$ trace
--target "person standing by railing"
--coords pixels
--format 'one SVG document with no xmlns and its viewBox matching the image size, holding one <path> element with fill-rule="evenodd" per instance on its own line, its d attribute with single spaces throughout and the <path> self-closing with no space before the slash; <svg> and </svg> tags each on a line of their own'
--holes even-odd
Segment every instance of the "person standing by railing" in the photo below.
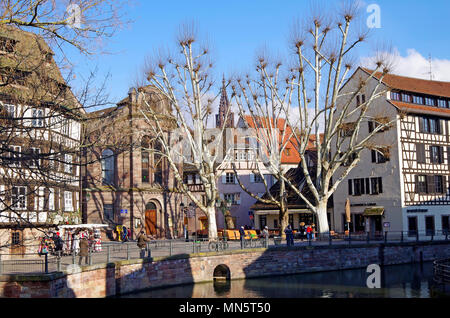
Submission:
<svg viewBox="0 0 450 318">
<path fill-rule="evenodd" d="M 83 238 L 80 243 L 79 263 L 80 266 L 82 262 L 82 258 L 85 257 L 85 262 L 86 266 L 88 264 L 89 252 L 89 243 L 87 237 L 83 237 Z"/>
<path fill-rule="evenodd" d="M 140 249 L 140 257 L 143 258 L 145 257 L 145 253 L 147 244 L 146 243 L 151 240 L 147 237 L 147 236 L 144 231 L 141 231 L 138 237 L 137 241 L 137 245 Z"/>
<path fill-rule="evenodd" d="M 245 248 L 244 247 L 245 233 L 244 226 L 242 226 L 239 228 L 240 238 L 241 249 Z"/>
</svg>

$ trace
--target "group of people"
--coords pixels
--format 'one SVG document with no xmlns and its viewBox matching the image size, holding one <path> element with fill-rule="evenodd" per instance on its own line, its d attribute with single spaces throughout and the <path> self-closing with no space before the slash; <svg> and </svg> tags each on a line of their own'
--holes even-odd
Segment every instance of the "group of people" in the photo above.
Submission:
<svg viewBox="0 0 450 318">
<path fill-rule="evenodd" d="M 299 225 L 300 238 L 302 241 L 306 238 L 308 240 L 314 240 L 316 231 L 315 228 L 315 224 L 307 225 L 303 222 L 302 221 Z"/>
</svg>

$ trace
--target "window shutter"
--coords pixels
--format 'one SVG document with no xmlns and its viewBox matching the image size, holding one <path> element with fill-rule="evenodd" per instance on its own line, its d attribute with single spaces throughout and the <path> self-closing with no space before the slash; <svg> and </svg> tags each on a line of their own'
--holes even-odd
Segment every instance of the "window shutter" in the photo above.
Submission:
<svg viewBox="0 0 450 318">
<path fill-rule="evenodd" d="M 372 163 L 376 163 L 377 162 L 376 157 L 377 159 L 377 152 L 374 150 L 371 151 L 372 157 Z"/>
<path fill-rule="evenodd" d="M 374 126 L 372 121 L 369 121 L 368 124 L 369 133 L 372 133 L 374 129 Z"/>
<path fill-rule="evenodd" d="M 420 193 L 419 188 L 419 176 L 417 175 L 415 175 L 415 193 L 418 193 L 416 194 Z"/>
<path fill-rule="evenodd" d="M 439 151 L 439 162 L 440 164 L 444 163 L 443 149 L 444 148 L 440 146 L 438 147 Z"/>
<path fill-rule="evenodd" d="M 435 183 L 434 176 L 432 176 L 428 175 L 427 178 L 427 193 L 434 193 L 436 192 L 435 187 Z"/>
<path fill-rule="evenodd" d="M 352 180 L 350 180 L 352 179 L 348 180 L 348 189 L 349 195 L 353 195 L 353 191 Z"/>
<path fill-rule="evenodd" d="M 419 126 L 419 132 L 423 132 L 424 130 L 423 122 L 424 118 L 422 117 L 416 117 L 418 118 Z"/>
<path fill-rule="evenodd" d="M 226 182 L 226 174 L 222 174 L 222 184 L 225 184 Z"/>
<path fill-rule="evenodd" d="M 380 194 L 383 193 L 382 177 L 380 177 L 378 178 L 378 182 L 379 192 Z"/>
<path fill-rule="evenodd" d="M 437 126 L 439 130 L 438 134 L 439 132 L 439 134 L 443 134 L 444 130 L 443 128 L 443 124 L 444 120 L 439 119 L 437 120 L 438 122 L 438 126 Z"/>
<path fill-rule="evenodd" d="M 225 194 L 221 193 L 219 195 L 222 200 L 224 200 L 224 195 Z"/>
<path fill-rule="evenodd" d="M 234 183 L 237 184 L 239 184 L 238 179 L 236 174 L 233 174 L 234 179 Z"/>
<path fill-rule="evenodd" d="M 426 163 L 425 152 L 425 145 L 423 144 L 416 144 L 416 148 L 417 162 L 420 163 Z"/>
<path fill-rule="evenodd" d="M 360 183 L 361 193 L 362 195 L 366 194 L 365 187 L 365 179 L 360 179 Z"/>
<path fill-rule="evenodd" d="M 255 175 L 256 174 L 252 173 L 250 175 L 250 181 L 251 183 L 255 183 Z"/>
<path fill-rule="evenodd" d="M 366 194 L 372 194 L 370 184 L 370 178 L 366 178 L 365 180 L 366 184 Z"/>
</svg>

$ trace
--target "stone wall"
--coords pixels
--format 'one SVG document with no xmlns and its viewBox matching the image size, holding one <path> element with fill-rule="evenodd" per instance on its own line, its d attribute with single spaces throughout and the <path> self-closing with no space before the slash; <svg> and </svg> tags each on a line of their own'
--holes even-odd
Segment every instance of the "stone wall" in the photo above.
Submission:
<svg viewBox="0 0 450 318">
<path fill-rule="evenodd" d="M 0 276 L 0 297 L 108 297 L 153 288 L 212 281 L 215 267 L 225 265 L 229 268 L 231 279 L 242 279 L 256 277 L 357 268 L 363 268 L 370 264 L 381 264 L 390 265 L 450 258 L 450 242 L 423 242 L 421 243 L 401 243 L 341 246 L 333 246 L 257 249 L 242 251 L 232 251 L 223 254 L 215 253 L 206 253 L 140 260 L 131 260 L 79 268 L 76 272 L 34 276 Z"/>
</svg>

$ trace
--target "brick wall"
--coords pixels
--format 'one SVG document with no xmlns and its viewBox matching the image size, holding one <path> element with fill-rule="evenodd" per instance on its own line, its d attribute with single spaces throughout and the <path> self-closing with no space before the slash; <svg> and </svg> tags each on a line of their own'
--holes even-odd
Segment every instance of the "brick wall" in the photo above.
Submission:
<svg viewBox="0 0 450 318">
<path fill-rule="evenodd" d="M 372 263 L 390 265 L 433 260 L 443 258 L 450 258 L 450 244 L 443 242 L 425 242 L 423 243 L 383 244 L 375 244 L 367 246 L 334 246 L 285 248 L 269 249 L 257 249 L 244 251 L 231 251 L 225 254 L 211 253 L 205 253 L 193 255 L 182 255 L 166 258 L 157 258 L 150 260 L 132 260 L 106 264 L 83 267 L 80 272 L 70 274 L 60 273 L 43 276 L 16 276 L 0 277 L 0 297 L 104 297 L 129 293 L 150 288 L 188 284 L 213 280 L 214 269 L 221 264 L 226 265 L 230 270 L 232 279 L 238 279 L 288 274 L 356 268 L 363 268 Z"/>
</svg>

